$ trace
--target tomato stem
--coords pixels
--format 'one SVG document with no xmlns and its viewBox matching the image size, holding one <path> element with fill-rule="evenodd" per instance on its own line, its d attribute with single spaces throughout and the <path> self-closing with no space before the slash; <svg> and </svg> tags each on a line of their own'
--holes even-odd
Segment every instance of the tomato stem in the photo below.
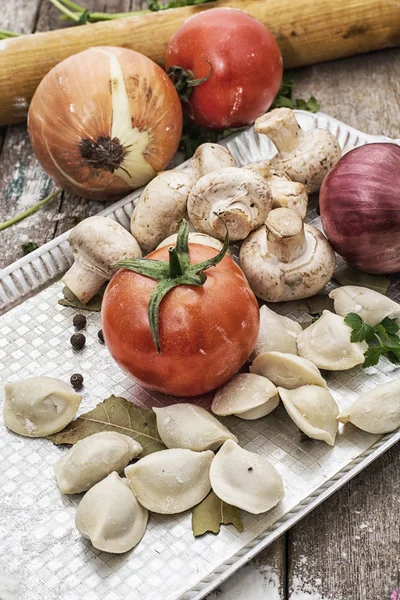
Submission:
<svg viewBox="0 0 400 600">
<path fill-rule="evenodd" d="M 169 254 L 169 267 L 170 277 L 171 279 L 182 276 L 183 274 L 182 266 L 181 266 L 178 253 L 174 247 L 170 247 L 168 250 Z"/>
<path fill-rule="evenodd" d="M 169 262 L 143 258 L 121 261 L 116 264 L 117 267 L 124 268 L 153 279 L 158 282 L 150 298 L 148 309 L 148 316 L 151 333 L 158 352 L 161 355 L 159 335 L 159 307 L 166 294 L 179 285 L 203 286 L 207 278 L 205 270 L 217 265 L 227 253 L 229 245 L 229 232 L 224 222 L 226 234 L 223 247 L 217 255 L 200 263 L 191 264 L 189 256 L 189 226 L 187 221 L 183 220 L 180 225 L 178 233 L 176 246 L 168 248 L 169 256 Z"/>
<path fill-rule="evenodd" d="M 188 101 L 192 92 L 192 88 L 202 84 L 208 80 L 212 73 L 213 69 L 212 65 L 206 58 L 205 62 L 209 65 L 209 72 L 205 77 L 196 79 L 193 72 L 177 65 L 171 65 L 166 73 L 173 83 L 177 91 L 181 101 Z"/>
</svg>

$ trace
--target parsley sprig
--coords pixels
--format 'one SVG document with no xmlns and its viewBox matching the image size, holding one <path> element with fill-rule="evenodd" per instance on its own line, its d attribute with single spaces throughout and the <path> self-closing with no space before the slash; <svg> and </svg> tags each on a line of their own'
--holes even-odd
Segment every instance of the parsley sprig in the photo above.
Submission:
<svg viewBox="0 0 400 600">
<path fill-rule="evenodd" d="M 357 313 L 349 313 L 344 320 L 352 329 L 351 338 L 351 342 L 359 342 L 366 341 L 370 346 L 364 354 L 365 358 L 363 365 L 364 369 L 378 364 L 381 356 L 386 356 L 391 363 L 400 364 L 400 337 L 398 334 L 400 328 L 396 321 L 387 317 L 378 324 L 374 326 L 367 325 Z"/>
</svg>

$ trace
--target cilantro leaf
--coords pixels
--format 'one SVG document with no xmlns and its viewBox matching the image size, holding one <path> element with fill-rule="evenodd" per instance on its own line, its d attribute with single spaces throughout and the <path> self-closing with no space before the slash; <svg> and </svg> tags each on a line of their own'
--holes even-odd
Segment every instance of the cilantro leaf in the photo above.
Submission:
<svg viewBox="0 0 400 600">
<path fill-rule="evenodd" d="M 396 334 L 399 332 L 400 328 L 396 321 L 395 320 L 388 317 L 387 317 L 379 324 L 385 329 L 388 334 Z"/>
<path fill-rule="evenodd" d="M 360 342 L 365 341 L 369 342 L 373 340 L 374 334 L 374 328 L 364 323 L 362 319 L 358 314 L 354 313 L 349 313 L 344 320 L 346 324 L 352 328 L 351 338 L 351 342 Z"/>
<path fill-rule="evenodd" d="M 385 352 L 385 356 L 387 357 L 389 361 L 396 365 L 400 364 L 400 352 L 390 351 L 389 352 Z"/>
<path fill-rule="evenodd" d="M 382 350 L 380 346 L 376 347 L 370 347 L 364 354 L 365 359 L 363 365 L 364 368 L 366 368 L 377 365 L 379 361 L 381 356 Z"/>
</svg>

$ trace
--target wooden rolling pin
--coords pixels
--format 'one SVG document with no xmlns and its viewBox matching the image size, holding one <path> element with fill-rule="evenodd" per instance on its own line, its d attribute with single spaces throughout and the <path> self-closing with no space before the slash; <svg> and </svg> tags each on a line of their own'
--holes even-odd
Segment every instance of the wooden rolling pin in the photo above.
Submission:
<svg viewBox="0 0 400 600">
<path fill-rule="evenodd" d="M 227 6 L 244 10 L 267 25 L 276 37 L 283 56 L 285 68 L 311 64 L 394 46 L 400 45 L 400 3 L 392 0 L 222 0 L 217 3 L 196 7 L 192 6 L 145 14 L 122 19 L 29 35 L 0 42 L 0 125 L 19 122 L 26 119 L 29 102 L 39 82 L 50 69 L 66 57 L 95 45 L 114 45 L 133 49 L 146 55 L 162 65 L 169 40 L 178 27 L 191 15 L 214 6 Z"/>
</svg>

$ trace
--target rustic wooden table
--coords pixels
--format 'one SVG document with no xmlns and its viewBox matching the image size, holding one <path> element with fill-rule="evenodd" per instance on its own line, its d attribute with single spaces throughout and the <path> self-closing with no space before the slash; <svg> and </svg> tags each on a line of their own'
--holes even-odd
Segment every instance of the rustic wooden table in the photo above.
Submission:
<svg viewBox="0 0 400 600">
<path fill-rule="evenodd" d="M 384 600 L 399 600 L 396 590 L 400 588 L 400 447 L 395 447 L 343 488 L 226 582 L 221 588 L 210 595 L 207 600 Z M 296 97 L 317 96 L 323 111 L 368 133 L 400 137 L 400 50 L 388 50 L 383 52 L 301 69 L 296 74 Z M 55 188 L 39 166 L 32 152 L 25 125 L 16 125 L 0 131 L 0 221 L 5 220 L 32 205 Z M 86 201 L 66 192 L 33 216 L 17 225 L 0 233 L 0 268 L 22 256 L 20 245 L 28 240 L 43 244 L 73 226 L 79 219 L 96 213 L 105 207 L 104 203 Z M 60 24 L 57 10 L 46 0 L 4 0 L 1 4 L 1 28 L 26 33 L 57 28 Z M 112 12 L 131 10 L 144 4 L 141 0 L 81 0 L 87 8 Z"/>
</svg>

